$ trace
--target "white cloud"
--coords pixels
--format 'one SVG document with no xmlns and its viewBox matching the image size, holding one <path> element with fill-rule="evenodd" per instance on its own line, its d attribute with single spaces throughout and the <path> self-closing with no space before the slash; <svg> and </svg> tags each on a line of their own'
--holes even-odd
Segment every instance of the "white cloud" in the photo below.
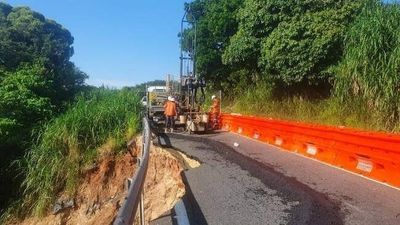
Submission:
<svg viewBox="0 0 400 225">
<path fill-rule="evenodd" d="M 101 86 L 105 86 L 111 88 L 121 88 L 127 86 L 135 86 L 137 83 L 133 81 L 122 80 L 106 79 L 101 79 L 103 78 L 97 79 L 93 79 L 89 78 L 86 82 L 87 84 L 99 87 Z"/>
</svg>

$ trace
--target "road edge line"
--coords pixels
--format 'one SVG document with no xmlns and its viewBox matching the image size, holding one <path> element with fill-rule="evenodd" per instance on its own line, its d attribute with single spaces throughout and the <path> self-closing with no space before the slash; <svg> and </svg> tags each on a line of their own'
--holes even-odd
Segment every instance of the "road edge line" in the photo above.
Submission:
<svg viewBox="0 0 400 225">
<path fill-rule="evenodd" d="M 190 223 L 188 217 L 188 216 L 185 205 L 182 199 L 175 204 L 174 209 L 176 215 L 175 216 L 176 220 L 178 225 L 190 225 Z"/>
</svg>

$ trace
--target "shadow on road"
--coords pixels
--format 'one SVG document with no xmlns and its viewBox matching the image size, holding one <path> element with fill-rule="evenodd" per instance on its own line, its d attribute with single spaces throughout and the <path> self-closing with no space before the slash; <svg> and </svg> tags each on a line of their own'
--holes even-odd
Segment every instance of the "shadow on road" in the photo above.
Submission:
<svg viewBox="0 0 400 225">
<path fill-rule="evenodd" d="M 278 171 L 271 165 L 264 164 L 249 157 L 241 154 L 231 147 L 224 143 L 207 138 L 207 135 L 203 136 L 192 136 L 175 134 L 168 137 L 172 139 L 172 141 L 179 139 L 191 142 L 199 142 L 204 144 L 209 147 L 203 149 L 211 150 L 216 152 L 228 161 L 237 165 L 244 170 L 248 171 L 250 175 L 257 178 L 269 188 L 277 191 L 277 193 L 281 198 L 291 202 L 299 202 L 299 204 L 288 210 L 289 216 L 287 225 L 298 225 L 302 224 L 306 225 L 340 225 L 344 224 L 344 214 L 340 209 L 340 202 L 335 201 L 325 194 L 319 192 L 291 177 L 289 177 Z M 167 141 L 171 144 L 171 139 Z"/>
<path fill-rule="evenodd" d="M 185 175 L 185 171 L 182 171 L 181 176 L 183 181 L 185 185 L 186 192 L 184 197 L 182 199 L 185 205 L 189 219 L 191 225 L 208 225 L 208 224 L 202 211 L 192 192 L 189 184 Z M 164 148 L 170 148 L 179 151 L 179 150 L 174 147 L 171 142 L 169 135 L 175 136 L 175 134 L 168 134 L 159 132 L 156 136 L 156 141 L 155 145 L 158 145 Z M 175 220 L 174 223 L 175 225 Z"/>
</svg>

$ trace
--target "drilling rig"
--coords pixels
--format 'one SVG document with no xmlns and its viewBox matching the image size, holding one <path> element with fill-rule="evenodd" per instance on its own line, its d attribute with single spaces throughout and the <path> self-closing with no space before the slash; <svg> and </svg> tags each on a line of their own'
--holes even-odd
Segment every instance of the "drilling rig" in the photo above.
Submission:
<svg viewBox="0 0 400 225">
<path fill-rule="evenodd" d="M 181 48 L 180 55 L 180 71 L 178 97 L 181 114 L 179 117 L 179 122 L 186 125 L 186 129 L 189 133 L 201 131 L 206 131 L 208 127 L 209 118 L 207 113 L 202 112 L 202 106 L 205 100 L 205 96 L 204 89 L 206 86 L 204 79 L 200 78 L 200 77 L 196 70 L 197 33 L 197 22 L 194 14 L 192 13 L 189 7 L 185 12 L 181 22 L 181 27 L 180 44 Z M 191 35 L 184 36 L 184 32 L 192 32 Z"/>
<path fill-rule="evenodd" d="M 196 70 L 197 30 L 197 22 L 195 17 L 188 7 L 181 21 L 180 46 L 180 72 L 178 81 L 171 80 L 171 76 L 167 74 L 166 87 L 146 87 L 147 110 L 149 118 L 156 124 L 162 124 L 166 121 L 163 115 L 163 102 L 165 102 L 168 96 L 173 96 L 176 100 L 178 107 L 179 114 L 177 118 L 176 125 L 184 128 L 188 133 L 199 132 L 206 132 L 209 126 L 209 117 L 208 113 L 202 111 L 202 106 L 205 100 L 205 94 L 204 89 L 206 86 L 204 79 L 201 79 Z M 186 32 L 192 32 L 191 35 L 186 36 L 182 35 Z"/>
</svg>

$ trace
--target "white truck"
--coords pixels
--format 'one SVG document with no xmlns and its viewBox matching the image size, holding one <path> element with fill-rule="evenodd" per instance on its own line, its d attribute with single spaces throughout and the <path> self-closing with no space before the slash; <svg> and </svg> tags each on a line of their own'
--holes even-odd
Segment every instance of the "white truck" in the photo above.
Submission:
<svg viewBox="0 0 400 225">
<path fill-rule="evenodd" d="M 147 107 L 147 109 L 148 117 L 154 121 L 155 122 L 157 122 L 165 119 L 164 116 L 164 104 L 168 97 L 167 88 L 166 86 L 149 86 L 146 91 L 146 95 L 142 100 L 142 104 Z"/>
</svg>

